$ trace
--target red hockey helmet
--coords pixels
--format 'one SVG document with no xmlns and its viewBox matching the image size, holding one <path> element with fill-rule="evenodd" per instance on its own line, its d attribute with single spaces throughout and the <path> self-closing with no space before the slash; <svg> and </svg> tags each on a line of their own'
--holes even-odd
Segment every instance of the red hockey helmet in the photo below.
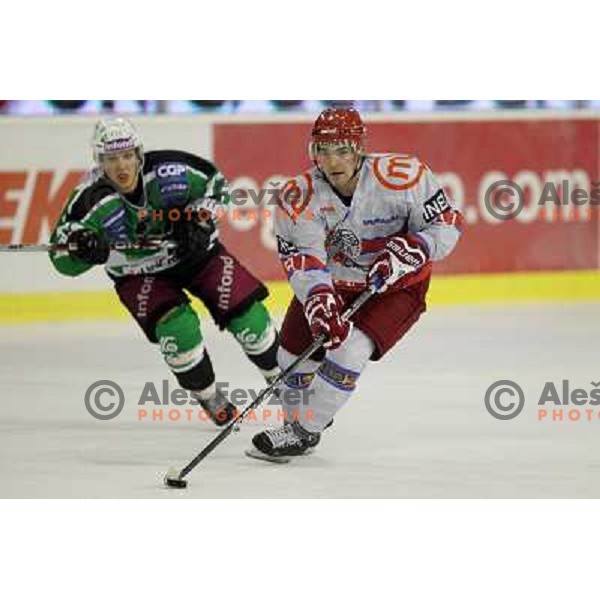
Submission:
<svg viewBox="0 0 600 600">
<path fill-rule="evenodd" d="M 363 149 L 366 132 L 366 127 L 363 122 L 358 111 L 353 108 L 328 108 L 323 110 L 316 120 L 312 129 L 311 140 L 309 147 L 309 152 L 312 160 L 315 160 L 315 153 L 319 145 L 349 145 L 358 151 Z"/>
</svg>

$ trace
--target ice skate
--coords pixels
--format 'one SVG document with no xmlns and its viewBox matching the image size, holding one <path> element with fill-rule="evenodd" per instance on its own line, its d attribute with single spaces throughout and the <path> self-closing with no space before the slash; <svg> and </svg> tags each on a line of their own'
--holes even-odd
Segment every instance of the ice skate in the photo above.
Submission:
<svg viewBox="0 0 600 600">
<path fill-rule="evenodd" d="M 253 458 L 279 463 L 285 463 L 290 461 L 292 457 L 308 454 L 316 447 L 320 440 L 320 433 L 312 433 L 307 431 L 298 423 L 288 423 L 277 429 L 266 430 L 255 435 L 252 441 L 252 447 L 246 451 L 246 455 Z"/>
<path fill-rule="evenodd" d="M 207 411 L 211 419 L 217 426 L 221 427 L 229 423 L 235 416 L 236 407 L 227 400 L 228 399 L 217 390 L 214 395 L 208 398 L 203 398 L 198 394 L 192 392 L 192 396 L 196 398 L 204 410 Z"/>
</svg>

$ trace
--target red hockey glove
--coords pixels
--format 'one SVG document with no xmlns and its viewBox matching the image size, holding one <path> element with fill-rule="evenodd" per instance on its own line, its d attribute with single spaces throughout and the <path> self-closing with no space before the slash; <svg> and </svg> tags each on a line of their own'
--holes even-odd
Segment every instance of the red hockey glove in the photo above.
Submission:
<svg viewBox="0 0 600 600">
<path fill-rule="evenodd" d="M 324 346 L 327 349 L 334 349 L 338 347 L 343 343 L 350 333 L 351 325 L 349 321 L 342 321 L 340 312 L 342 307 L 340 298 L 332 289 L 323 287 L 311 294 L 306 301 L 304 307 L 305 315 L 314 339 L 323 334 L 327 335 L 328 339 Z"/>
<path fill-rule="evenodd" d="M 424 243 L 416 237 L 411 235 L 404 236 L 397 235 L 389 238 L 384 249 L 372 265 L 367 276 L 367 281 L 370 286 L 374 286 L 378 293 L 382 293 L 393 287 L 399 289 L 409 284 L 412 278 L 410 276 L 420 271 L 429 261 L 428 252 Z"/>
</svg>

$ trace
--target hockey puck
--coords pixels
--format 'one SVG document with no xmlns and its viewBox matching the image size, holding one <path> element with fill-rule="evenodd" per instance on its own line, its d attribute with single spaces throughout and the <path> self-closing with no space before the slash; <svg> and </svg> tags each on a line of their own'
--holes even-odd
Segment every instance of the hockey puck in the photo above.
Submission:
<svg viewBox="0 0 600 600">
<path fill-rule="evenodd" d="M 179 475 L 179 471 L 174 468 L 170 468 L 167 474 L 164 479 L 164 483 L 169 487 L 178 488 L 187 488 L 187 480 L 181 479 Z"/>
<path fill-rule="evenodd" d="M 175 488 L 186 488 L 187 486 L 187 481 L 186 481 L 182 479 L 173 479 L 166 477 L 165 478 L 165 482 L 167 486 Z"/>
</svg>

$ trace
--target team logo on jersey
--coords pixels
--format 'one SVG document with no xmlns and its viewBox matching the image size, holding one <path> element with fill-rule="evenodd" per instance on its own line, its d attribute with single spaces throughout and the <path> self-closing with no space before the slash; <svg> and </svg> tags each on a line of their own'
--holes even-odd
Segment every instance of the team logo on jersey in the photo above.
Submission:
<svg viewBox="0 0 600 600">
<path fill-rule="evenodd" d="M 382 155 L 376 156 L 373 165 L 373 173 L 378 182 L 385 188 L 391 190 L 400 191 L 409 189 L 417 184 L 426 168 L 426 167 L 418 158 L 405 154 L 397 155 Z"/>
<path fill-rule="evenodd" d="M 423 217 L 426 223 L 430 223 L 447 211 L 451 209 L 443 190 L 439 190 L 438 192 L 424 203 L 424 208 Z"/>
<path fill-rule="evenodd" d="M 305 209 L 311 200 L 313 195 L 313 186 L 312 179 L 309 173 L 305 173 L 300 176 L 304 181 L 306 187 L 301 187 L 296 179 L 290 180 L 279 190 L 275 197 L 278 206 L 290 216 L 295 222 L 298 217 Z"/>
<path fill-rule="evenodd" d="M 189 187 L 186 175 L 187 169 L 185 165 L 178 163 L 165 163 L 158 166 L 156 171 L 160 193 L 164 200 L 166 209 L 173 207 L 180 206 L 185 203 L 187 199 L 188 187 Z"/>
<path fill-rule="evenodd" d="M 333 229 L 328 235 L 325 242 L 325 247 L 329 257 L 338 262 L 342 262 L 346 259 L 357 259 L 361 253 L 361 245 L 360 240 L 353 231 L 346 229 Z"/>
<path fill-rule="evenodd" d="M 157 177 L 161 179 L 169 177 L 178 177 L 182 175 L 186 170 L 186 166 L 182 164 L 174 163 L 166 163 L 160 165 L 157 170 Z"/>
</svg>

